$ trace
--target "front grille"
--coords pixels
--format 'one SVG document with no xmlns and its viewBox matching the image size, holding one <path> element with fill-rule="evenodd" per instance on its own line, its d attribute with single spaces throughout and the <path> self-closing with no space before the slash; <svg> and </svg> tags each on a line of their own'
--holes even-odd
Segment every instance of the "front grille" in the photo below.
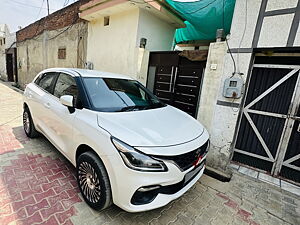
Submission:
<svg viewBox="0 0 300 225">
<path fill-rule="evenodd" d="M 204 156 L 202 155 L 206 154 L 209 142 L 208 140 L 205 144 L 195 150 L 192 151 L 184 154 L 173 156 L 153 156 L 156 158 L 164 160 L 168 160 L 172 161 L 183 171 L 187 170 L 188 169 L 193 166 L 193 164 L 199 157 L 200 156 Z"/>
</svg>

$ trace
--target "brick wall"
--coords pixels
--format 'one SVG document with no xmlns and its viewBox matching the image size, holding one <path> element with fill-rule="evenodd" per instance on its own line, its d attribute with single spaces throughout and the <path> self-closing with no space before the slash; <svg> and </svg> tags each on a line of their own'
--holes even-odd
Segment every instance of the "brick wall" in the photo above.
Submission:
<svg viewBox="0 0 300 225">
<path fill-rule="evenodd" d="M 79 9 L 79 7 L 89 1 L 90 0 L 78 0 L 78 1 L 64 8 L 53 13 L 48 16 L 41 19 L 35 22 L 20 30 L 16 33 L 17 41 L 17 42 L 21 42 L 34 37 L 40 34 L 45 30 L 54 30 L 63 28 L 75 23 L 81 22 L 83 20 L 78 17 Z"/>
</svg>

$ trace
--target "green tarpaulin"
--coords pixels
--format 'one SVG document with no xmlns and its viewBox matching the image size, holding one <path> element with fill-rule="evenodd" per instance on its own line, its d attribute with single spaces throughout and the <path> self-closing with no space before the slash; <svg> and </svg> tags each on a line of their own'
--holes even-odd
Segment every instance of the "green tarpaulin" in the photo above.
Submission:
<svg viewBox="0 0 300 225">
<path fill-rule="evenodd" d="M 166 0 L 167 3 L 173 7 L 176 11 L 180 13 L 185 20 L 186 28 L 181 28 L 176 30 L 175 37 L 176 43 L 187 41 L 196 40 L 214 40 L 216 36 L 216 30 L 219 29 L 224 28 L 226 34 L 228 34 L 230 30 L 235 2 L 235 0 L 217 0 L 181 1 Z"/>
</svg>

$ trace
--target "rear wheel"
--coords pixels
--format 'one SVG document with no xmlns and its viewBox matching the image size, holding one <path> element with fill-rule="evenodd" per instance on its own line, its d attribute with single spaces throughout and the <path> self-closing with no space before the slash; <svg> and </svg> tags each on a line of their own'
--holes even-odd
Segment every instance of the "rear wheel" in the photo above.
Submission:
<svg viewBox="0 0 300 225">
<path fill-rule="evenodd" d="M 79 187 L 82 195 L 84 199 L 90 207 L 96 210 L 102 210 L 108 207 L 112 204 L 112 197 L 110 184 L 107 172 L 102 162 L 96 154 L 92 152 L 85 152 L 78 157 L 77 164 L 77 178 Z"/>
<path fill-rule="evenodd" d="M 30 111 L 27 106 L 26 108 L 25 106 L 23 114 L 23 127 L 26 135 L 31 138 L 34 138 L 38 136 L 38 133 L 34 126 Z"/>
</svg>

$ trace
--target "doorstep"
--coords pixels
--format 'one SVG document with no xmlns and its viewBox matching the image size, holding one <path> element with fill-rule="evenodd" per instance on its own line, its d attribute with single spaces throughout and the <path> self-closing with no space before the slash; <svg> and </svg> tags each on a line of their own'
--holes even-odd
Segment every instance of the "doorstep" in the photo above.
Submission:
<svg viewBox="0 0 300 225">
<path fill-rule="evenodd" d="M 231 163 L 229 166 L 229 167 L 238 172 L 251 177 L 270 184 L 281 188 L 283 190 L 290 192 L 299 196 L 300 196 L 300 186 L 295 185 L 279 178 L 273 177 L 270 175 L 260 171 L 247 167 L 242 166 L 237 164 Z"/>
</svg>

